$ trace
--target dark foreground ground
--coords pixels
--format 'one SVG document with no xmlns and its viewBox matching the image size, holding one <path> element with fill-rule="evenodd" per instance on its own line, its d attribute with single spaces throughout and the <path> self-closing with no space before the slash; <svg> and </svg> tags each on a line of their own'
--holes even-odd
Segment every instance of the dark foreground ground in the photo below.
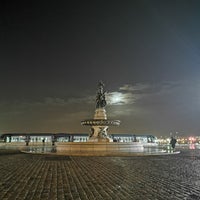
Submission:
<svg viewBox="0 0 200 200">
<path fill-rule="evenodd" d="M 50 155 L 38 155 L 26 154 L 13 150 L 0 150 L 0 200 L 24 200 L 41 200 L 71 200 L 89 200 L 100 199 L 105 200 L 109 199 L 142 200 L 194 200 L 200 199 L 200 150 L 186 150 L 182 149 L 180 154 L 160 156 L 145 156 L 123 157 L 74 157 Z"/>
</svg>

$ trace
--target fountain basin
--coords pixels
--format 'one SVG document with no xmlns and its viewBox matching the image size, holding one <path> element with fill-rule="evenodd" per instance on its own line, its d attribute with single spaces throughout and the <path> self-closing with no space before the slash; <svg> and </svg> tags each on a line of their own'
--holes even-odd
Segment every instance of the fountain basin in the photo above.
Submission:
<svg viewBox="0 0 200 200">
<path fill-rule="evenodd" d="M 115 143 L 107 142 L 81 142 L 77 143 L 73 142 L 63 142 L 61 143 L 57 143 L 56 146 L 56 150 L 58 154 L 69 155 L 86 155 L 101 156 L 118 155 L 118 156 L 121 154 L 139 152 L 143 152 L 144 148 L 142 144 L 137 142 L 126 143 L 114 142 Z"/>
</svg>

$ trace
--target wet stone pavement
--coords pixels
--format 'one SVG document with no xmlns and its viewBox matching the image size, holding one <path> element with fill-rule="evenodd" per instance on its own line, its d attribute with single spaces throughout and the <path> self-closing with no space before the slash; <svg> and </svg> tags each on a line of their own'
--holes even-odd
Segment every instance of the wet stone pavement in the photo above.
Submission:
<svg viewBox="0 0 200 200">
<path fill-rule="evenodd" d="M 77 200 L 106 200 L 110 199 L 119 200 L 169 200 L 196 200 L 200 199 L 200 150 L 187 150 L 183 149 L 180 154 L 169 155 L 149 156 L 117 157 L 74 157 L 50 155 L 40 155 L 26 154 L 14 151 L 0 150 L 0 199 L 3 200 Z"/>
</svg>

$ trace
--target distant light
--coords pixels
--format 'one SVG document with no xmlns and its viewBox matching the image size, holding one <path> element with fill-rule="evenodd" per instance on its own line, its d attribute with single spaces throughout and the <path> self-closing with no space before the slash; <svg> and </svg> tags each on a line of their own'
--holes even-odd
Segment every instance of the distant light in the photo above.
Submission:
<svg viewBox="0 0 200 200">
<path fill-rule="evenodd" d="M 189 139 L 189 143 L 195 143 L 196 142 L 196 138 L 192 137 L 187 138 Z"/>
</svg>

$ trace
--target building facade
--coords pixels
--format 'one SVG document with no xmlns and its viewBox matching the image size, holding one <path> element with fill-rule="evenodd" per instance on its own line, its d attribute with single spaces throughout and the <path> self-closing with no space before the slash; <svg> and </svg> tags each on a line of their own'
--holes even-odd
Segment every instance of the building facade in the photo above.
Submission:
<svg viewBox="0 0 200 200">
<path fill-rule="evenodd" d="M 21 143 L 25 142 L 31 144 L 43 143 L 66 142 L 87 142 L 89 138 L 89 134 L 83 133 L 6 133 L 1 135 L 1 140 L 5 142 L 6 143 Z M 151 143 L 156 143 L 157 138 L 155 136 L 151 135 L 143 135 L 131 134 L 121 133 L 118 133 L 114 134 L 110 134 L 110 138 L 112 138 L 113 142 L 132 142 Z"/>
</svg>

